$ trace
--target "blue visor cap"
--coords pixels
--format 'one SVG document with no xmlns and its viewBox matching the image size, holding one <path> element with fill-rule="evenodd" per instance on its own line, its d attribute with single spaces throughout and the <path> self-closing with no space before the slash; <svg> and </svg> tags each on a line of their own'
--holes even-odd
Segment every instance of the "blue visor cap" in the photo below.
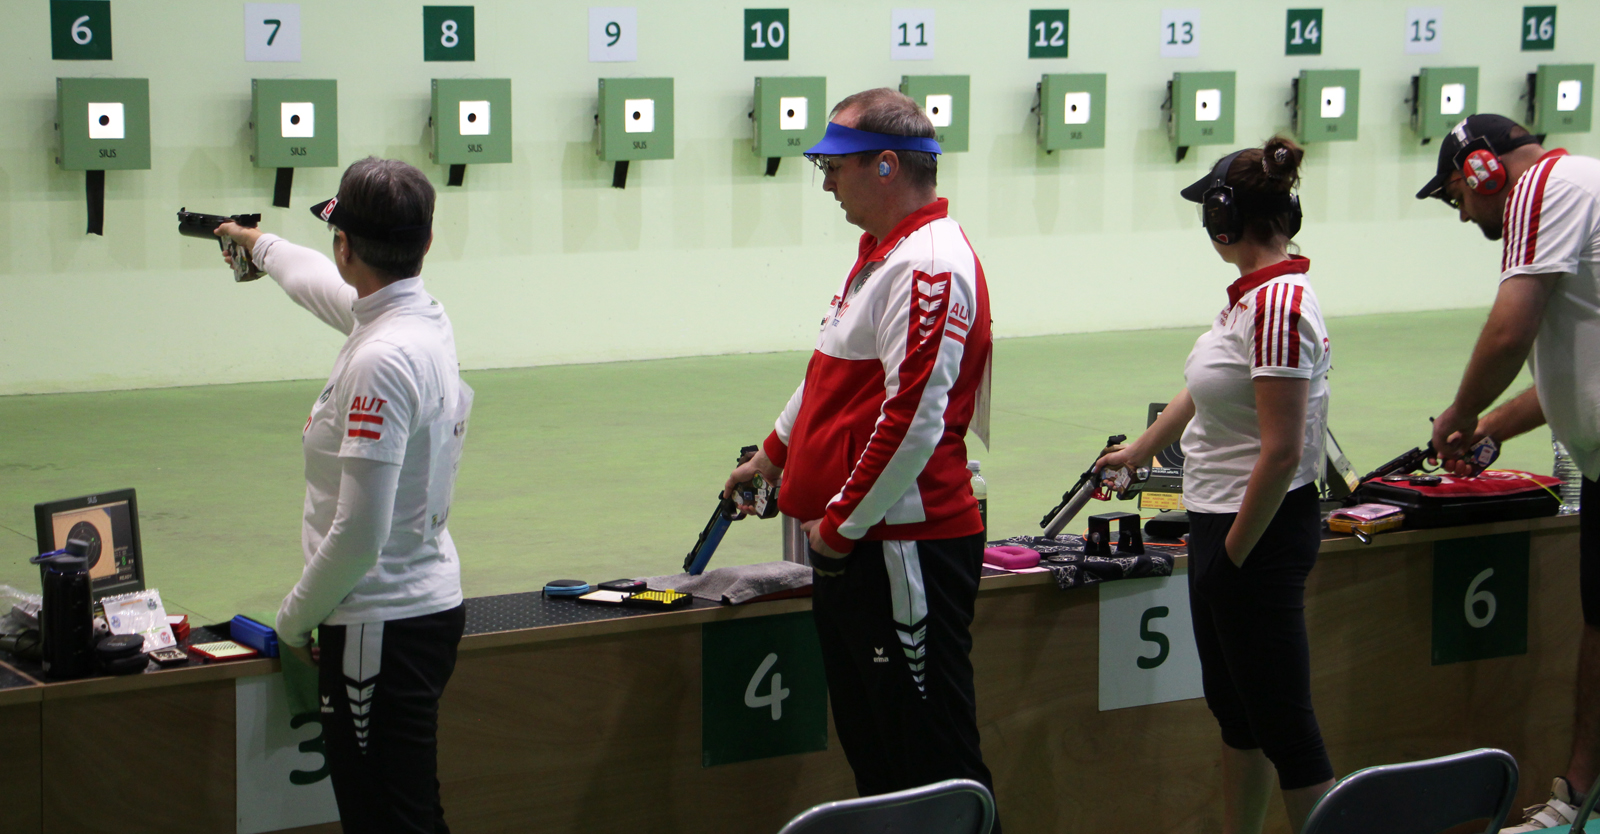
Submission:
<svg viewBox="0 0 1600 834">
<path fill-rule="evenodd" d="M 850 128 L 830 121 L 826 127 L 825 135 L 819 143 L 804 152 L 804 156 L 815 162 L 818 157 L 891 150 L 898 151 L 917 151 L 938 155 L 943 152 L 935 139 L 928 138 L 870 132 Z"/>
</svg>

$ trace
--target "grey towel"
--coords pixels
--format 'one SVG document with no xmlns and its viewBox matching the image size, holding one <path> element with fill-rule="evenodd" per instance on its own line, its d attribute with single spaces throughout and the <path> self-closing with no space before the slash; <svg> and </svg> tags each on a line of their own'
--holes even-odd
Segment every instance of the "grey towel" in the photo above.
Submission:
<svg viewBox="0 0 1600 834">
<path fill-rule="evenodd" d="M 723 567 L 694 576 L 684 573 L 646 578 L 645 582 L 651 590 L 675 589 L 709 601 L 740 604 L 765 595 L 807 587 L 812 584 L 812 569 L 808 566 L 788 561 L 776 561 L 748 565 Z"/>
</svg>

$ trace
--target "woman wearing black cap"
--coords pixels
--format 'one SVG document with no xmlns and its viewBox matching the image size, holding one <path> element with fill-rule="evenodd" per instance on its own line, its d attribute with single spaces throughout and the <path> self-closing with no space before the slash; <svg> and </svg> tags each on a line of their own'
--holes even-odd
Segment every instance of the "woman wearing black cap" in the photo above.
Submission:
<svg viewBox="0 0 1600 834">
<path fill-rule="evenodd" d="M 1293 827 L 1298 832 L 1317 799 L 1331 786 L 1333 774 L 1312 706 L 1303 600 L 1305 582 L 1318 554 L 1321 522 L 1315 483 L 1323 453 L 1328 401 L 1329 342 L 1318 302 L 1307 277 L 1309 261 L 1288 251 L 1302 219 L 1295 189 L 1302 150 L 1286 138 L 1274 138 L 1261 147 L 1226 155 L 1205 178 L 1183 190 L 1183 197 L 1200 204 L 1205 229 L 1218 256 L 1238 269 L 1240 277 L 1227 288 L 1227 303 L 1209 330 L 1198 339 L 1184 367 L 1186 386 L 1133 444 L 1103 457 L 1096 466 L 1113 468 L 1148 462 L 1155 452 L 1180 439 L 1184 455 L 1184 502 L 1190 514 L 1189 585 L 1194 630 L 1202 666 L 1205 697 L 1223 732 L 1224 833 L 1259 832 L 1264 826 L 1274 766 Z"/>
<path fill-rule="evenodd" d="M 446 832 L 435 769 L 438 699 L 452 673 L 465 619 L 457 556 L 446 522 L 472 391 L 460 380 L 451 322 L 417 277 L 431 242 L 434 190 L 420 170 L 399 161 L 366 158 L 346 169 L 336 198 L 314 206 L 311 212 L 334 227 L 333 260 L 277 237 L 228 223 L 216 230 L 249 248 L 255 262 L 299 304 L 348 337 L 302 431 L 307 486 L 302 534 L 305 564 L 302 576 L 281 605 L 276 624 L 280 645 L 310 663 L 311 629 L 319 628 L 321 719 L 335 794 L 345 832 Z"/>
</svg>

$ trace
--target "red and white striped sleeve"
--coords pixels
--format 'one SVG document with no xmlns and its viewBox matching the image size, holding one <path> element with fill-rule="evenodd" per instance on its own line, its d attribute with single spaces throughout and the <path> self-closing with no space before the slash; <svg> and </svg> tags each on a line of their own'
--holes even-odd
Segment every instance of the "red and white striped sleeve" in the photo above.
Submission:
<svg viewBox="0 0 1600 834">
<path fill-rule="evenodd" d="M 950 392 L 959 377 L 967 336 L 977 309 L 974 278 L 946 272 L 931 274 L 908 266 L 894 278 L 895 287 L 877 324 L 877 352 L 884 371 L 885 398 L 877 424 L 841 491 L 831 500 L 820 526 L 820 535 L 834 549 L 845 554 L 911 489 L 946 432 L 945 419 Z"/>
<path fill-rule="evenodd" d="M 805 386 L 803 380 L 775 422 L 774 429 L 763 443 L 763 450 L 774 464 L 781 468 L 786 466 L 788 450 L 794 426 L 802 404 Z"/>
<path fill-rule="evenodd" d="M 1502 279 L 1524 274 L 1576 273 L 1581 256 L 1594 234 L 1596 199 L 1561 176 L 1551 176 L 1561 157 L 1548 157 L 1538 162 L 1521 177 L 1507 200 L 1502 229 L 1503 242 Z"/>
<path fill-rule="evenodd" d="M 1273 282 L 1257 290 L 1252 301 L 1253 315 L 1247 322 L 1247 340 L 1252 378 L 1264 376 L 1311 378 L 1325 345 L 1315 325 L 1317 317 L 1308 314 L 1308 298 L 1304 286 L 1285 282 Z"/>
</svg>

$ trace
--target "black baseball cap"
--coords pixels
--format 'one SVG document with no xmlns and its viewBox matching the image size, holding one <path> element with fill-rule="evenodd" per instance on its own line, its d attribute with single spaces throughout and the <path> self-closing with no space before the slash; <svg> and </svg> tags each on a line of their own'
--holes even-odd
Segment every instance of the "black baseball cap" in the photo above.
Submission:
<svg viewBox="0 0 1600 834">
<path fill-rule="evenodd" d="M 374 241 L 396 243 L 411 243 L 426 240 L 431 233 L 431 224 L 426 226 L 388 226 L 357 215 L 341 204 L 337 197 L 310 206 L 311 213 L 319 219 L 351 234 Z"/>
<path fill-rule="evenodd" d="M 1539 143 L 1539 137 L 1528 134 L 1514 138 L 1509 134 L 1522 127 L 1512 119 L 1496 114 L 1475 114 L 1459 122 L 1441 142 L 1436 175 L 1416 194 L 1417 200 L 1432 197 L 1444 199 L 1444 189 L 1455 173 L 1461 172 L 1470 145 L 1485 146 L 1496 155 L 1503 155 L 1518 147 Z"/>
</svg>

